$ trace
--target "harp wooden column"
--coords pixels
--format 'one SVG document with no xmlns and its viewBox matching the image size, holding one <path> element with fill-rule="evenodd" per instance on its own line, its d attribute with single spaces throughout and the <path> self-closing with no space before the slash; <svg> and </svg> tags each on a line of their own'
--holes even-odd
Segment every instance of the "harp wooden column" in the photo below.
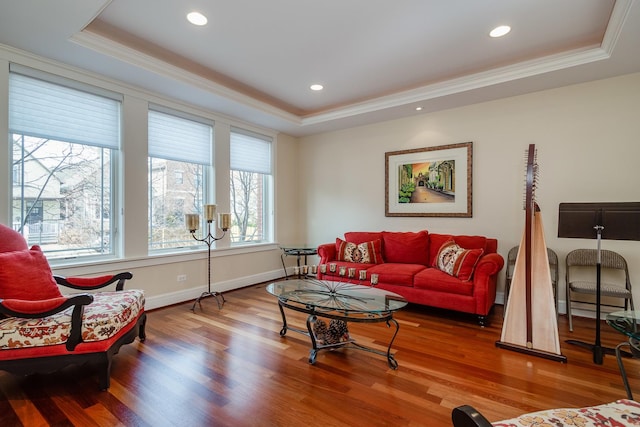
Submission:
<svg viewBox="0 0 640 427">
<path fill-rule="evenodd" d="M 540 210 L 534 199 L 536 167 L 535 160 L 535 145 L 531 144 L 528 149 L 525 198 L 525 227 L 516 260 L 508 303 L 506 307 L 501 339 L 496 342 L 496 346 L 502 348 L 562 362 L 566 362 L 566 357 L 561 354 L 554 298 L 546 245 Z"/>
</svg>

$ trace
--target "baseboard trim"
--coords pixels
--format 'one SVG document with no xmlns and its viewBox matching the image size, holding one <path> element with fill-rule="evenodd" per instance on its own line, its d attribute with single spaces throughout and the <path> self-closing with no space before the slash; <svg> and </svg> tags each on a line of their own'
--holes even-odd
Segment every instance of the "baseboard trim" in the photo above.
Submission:
<svg viewBox="0 0 640 427">
<path fill-rule="evenodd" d="M 146 298 L 145 309 L 151 310 L 176 304 L 195 299 L 207 290 L 207 285 L 196 287 L 173 292 L 166 293 L 149 297 Z M 249 286 L 255 284 L 279 279 L 283 277 L 283 269 L 272 271 L 249 276 L 246 276 L 222 282 L 216 282 L 214 286 L 212 283 L 212 291 L 225 292 Z"/>
</svg>

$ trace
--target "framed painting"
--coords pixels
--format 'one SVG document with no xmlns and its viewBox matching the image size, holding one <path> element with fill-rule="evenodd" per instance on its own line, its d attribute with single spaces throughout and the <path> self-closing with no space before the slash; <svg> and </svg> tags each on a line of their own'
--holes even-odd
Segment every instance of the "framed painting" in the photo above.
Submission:
<svg viewBox="0 0 640 427">
<path fill-rule="evenodd" d="M 385 215 L 389 217 L 393 216 L 458 217 L 472 217 L 472 142 L 455 144 L 390 152 L 385 153 Z"/>
</svg>

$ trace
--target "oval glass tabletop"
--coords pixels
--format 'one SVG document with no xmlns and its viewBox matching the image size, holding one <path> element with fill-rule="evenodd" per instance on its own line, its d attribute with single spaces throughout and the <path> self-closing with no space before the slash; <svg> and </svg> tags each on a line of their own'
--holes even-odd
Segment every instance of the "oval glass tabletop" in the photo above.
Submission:
<svg viewBox="0 0 640 427">
<path fill-rule="evenodd" d="M 626 311 L 618 311 L 610 313 L 606 315 L 606 323 L 618 331 L 628 336 L 637 340 L 640 340 L 640 311 L 637 310 L 633 311 L 630 310 Z"/>
<path fill-rule="evenodd" d="M 282 301 L 288 303 L 295 303 L 324 310 L 334 310 L 355 313 L 372 313 L 393 312 L 407 305 L 407 301 L 402 296 L 386 290 L 364 285 L 340 282 L 335 282 L 312 279 L 287 280 L 271 283 L 266 288 L 269 293 L 277 297 Z"/>
</svg>

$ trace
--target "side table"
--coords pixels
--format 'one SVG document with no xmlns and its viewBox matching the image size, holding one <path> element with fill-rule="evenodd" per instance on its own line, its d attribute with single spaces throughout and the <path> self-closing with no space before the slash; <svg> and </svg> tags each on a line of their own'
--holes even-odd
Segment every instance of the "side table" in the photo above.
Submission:
<svg viewBox="0 0 640 427">
<path fill-rule="evenodd" d="M 303 275 L 300 268 L 301 266 L 301 260 L 304 256 L 304 265 L 308 265 L 307 262 L 307 257 L 312 256 L 317 254 L 317 248 L 307 246 L 303 245 L 288 245 L 286 246 L 280 246 L 283 252 L 281 255 L 281 260 L 283 268 L 285 275 L 285 279 L 289 278 L 284 260 L 285 256 L 296 256 L 297 260 L 296 260 L 299 273 L 296 278 L 300 279 Z"/>
<path fill-rule="evenodd" d="M 607 324 L 628 337 L 628 341 L 623 342 L 616 346 L 615 350 L 617 361 L 620 371 L 628 399 L 633 400 L 633 398 L 624 366 L 622 360 L 622 356 L 640 357 L 640 311 L 618 311 L 607 314 L 606 319 Z M 622 351 L 620 347 L 628 346 L 630 350 L 631 354 Z"/>
</svg>

